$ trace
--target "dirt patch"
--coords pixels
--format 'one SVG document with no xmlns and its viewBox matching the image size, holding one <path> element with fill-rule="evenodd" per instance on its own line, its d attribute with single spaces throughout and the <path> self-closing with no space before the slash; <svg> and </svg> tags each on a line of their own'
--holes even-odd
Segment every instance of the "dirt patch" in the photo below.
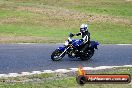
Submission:
<svg viewBox="0 0 132 88">
<path fill-rule="evenodd" d="M 29 36 L 0 36 L 0 43 L 50 43 L 48 42 L 53 43 L 61 41 L 59 39 L 57 40 L 53 39 L 55 38 L 43 37 Z"/>
<path fill-rule="evenodd" d="M 18 23 L 23 23 L 24 21 L 24 19 L 20 17 L 4 17 L 6 18 L 1 18 L 0 21 L 0 23 L 4 23 L 9 24 L 16 23 L 20 22 Z"/>
<path fill-rule="evenodd" d="M 50 18 L 47 19 L 52 19 L 52 18 L 57 20 L 57 19 L 66 21 L 67 20 L 81 21 L 86 20 L 91 23 L 94 22 L 110 22 L 115 23 L 128 25 L 132 25 L 132 22 L 129 20 L 125 18 L 117 17 L 108 16 L 104 15 L 96 15 L 98 14 L 93 15 L 85 13 L 75 11 L 62 8 L 52 7 L 46 6 L 42 8 L 38 7 L 31 7 L 25 6 L 27 7 L 19 6 L 18 5 L 17 10 L 25 11 L 30 12 L 32 12 L 37 14 L 41 14 L 46 16 Z"/>
<path fill-rule="evenodd" d="M 132 0 L 126 0 L 124 1 L 131 2 Z"/>
<path fill-rule="evenodd" d="M 27 17 L 28 16 L 19 16 L 15 17 L 15 13 L 14 12 L 14 16 L 10 17 L 9 16 L 5 18 L 0 18 L 0 23 L 7 24 L 12 24 L 10 23 L 17 24 L 26 24 L 30 25 L 28 24 L 35 25 L 42 25 L 55 26 L 59 27 L 57 26 L 62 26 L 71 27 L 71 23 L 72 25 L 72 27 L 76 27 L 76 25 L 80 25 L 80 23 L 86 23 L 84 22 L 91 23 L 98 22 L 98 23 L 102 22 L 106 23 L 104 22 L 110 22 L 114 24 L 129 25 L 131 25 L 132 27 L 132 20 L 130 19 L 125 18 L 121 17 L 117 17 L 113 16 L 103 15 L 87 13 L 80 12 L 73 10 L 71 10 L 59 7 L 49 6 L 45 5 L 41 6 L 27 6 L 15 5 L 14 7 L 11 5 L 13 5 L 12 3 L 9 5 L 5 3 L 4 6 L 5 4 L 5 9 L 10 9 L 10 10 L 12 11 L 12 10 L 16 12 L 23 11 L 29 13 L 31 13 L 32 14 Z M 8 8 L 6 8 L 7 6 Z M 10 8 L 11 8 L 13 9 L 11 9 Z"/>
</svg>

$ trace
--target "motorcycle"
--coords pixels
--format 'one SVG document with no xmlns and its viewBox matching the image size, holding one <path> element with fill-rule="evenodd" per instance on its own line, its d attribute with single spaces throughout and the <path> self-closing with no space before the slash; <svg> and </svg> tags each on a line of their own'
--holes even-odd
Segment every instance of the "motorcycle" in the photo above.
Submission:
<svg viewBox="0 0 132 88">
<path fill-rule="evenodd" d="M 99 49 L 96 47 L 100 44 L 98 42 L 94 41 L 90 41 L 90 45 L 89 46 L 84 52 L 80 52 L 81 50 L 85 45 L 85 43 L 84 45 L 82 39 L 72 39 L 73 35 L 74 34 L 70 33 L 67 42 L 66 40 L 64 46 L 58 48 L 54 51 L 53 52 L 51 55 L 51 59 L 54 61 L 59 61 L 60 60 L 67 54 L 69 58 L 80 58 L 82 60 L 88 60 L 94 55 L 95 49 Z"/>
</svg>

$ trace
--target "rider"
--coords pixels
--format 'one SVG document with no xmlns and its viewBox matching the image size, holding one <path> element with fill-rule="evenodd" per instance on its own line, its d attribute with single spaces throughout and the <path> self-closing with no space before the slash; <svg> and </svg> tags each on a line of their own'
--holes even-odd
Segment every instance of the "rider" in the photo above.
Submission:
<svg viewBox="0 0 132 88">
<path fill-rule="evenodd" d="M 86 24 L 82 24 L 80 27 L 80 32 L 74 35 L 78 36 L 81 35 L 82 35 L 82 39 L 81 39 L 83 42 L 85 46 L 84 46 L 80 52 L 83 52 L 89 47 L 90 43 L 90 33 L 88 31 L 88 25 Z"/>
</svg>

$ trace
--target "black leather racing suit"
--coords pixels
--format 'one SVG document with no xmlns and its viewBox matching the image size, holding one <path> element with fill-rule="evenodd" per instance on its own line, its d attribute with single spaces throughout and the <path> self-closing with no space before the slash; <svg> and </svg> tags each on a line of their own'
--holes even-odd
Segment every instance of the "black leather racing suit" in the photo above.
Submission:
<svg viewBox="0 0 132 88">
<path fill-rule="evenodd" d="M 87 30 L 86 32 L 80 32 L 75 35 L 77 36 L 82 35 L 82 41 L 84 42 L 84 46 L 81 51 L 83 52 L 84 51 L 89 47 L 90 43 L 90 34 Z"/>
</svg>

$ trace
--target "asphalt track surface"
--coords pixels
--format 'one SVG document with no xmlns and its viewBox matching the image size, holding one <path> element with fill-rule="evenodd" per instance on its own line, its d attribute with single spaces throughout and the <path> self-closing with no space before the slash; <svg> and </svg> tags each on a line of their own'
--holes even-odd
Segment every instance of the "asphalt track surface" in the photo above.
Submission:
<svg viewBox="0 0 132 88">
<path fill-rule="evenodd" d="M 88 67 L 107 66 L 115 66 L 128 65 L 132 65 L 132 45 L 99 45 L 99 50 L 96 51 L 94 55 L 90 60 L 86 61 L 82 61 L 78 59 L 75 58 L 73 59 L 66 56 L 60 61 L 55 62 L 50 59 L 51 54 L 54 50 L 60 46 L 62 46 L 62 44 L 0 44 L 0 74 L 13 73 L 15 73 L 35 71 L 52 70 L 61 69 L 76 68 L 80 66 Z"/>
</svg>

